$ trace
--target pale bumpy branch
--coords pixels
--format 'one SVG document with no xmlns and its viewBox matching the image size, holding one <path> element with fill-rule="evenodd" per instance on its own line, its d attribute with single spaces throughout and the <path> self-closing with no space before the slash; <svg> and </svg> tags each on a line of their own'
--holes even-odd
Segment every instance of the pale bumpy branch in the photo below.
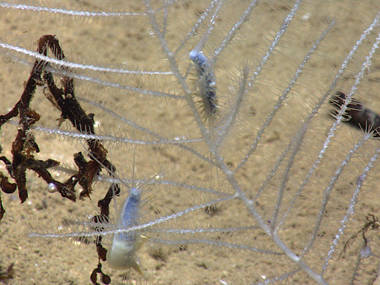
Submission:
<svg viewBox="0 0 380 285">
<path fill-rule="evenodd" d="M 172 181 L 161 179 L 157 180 L 155 179 L 151 180 L 141 179 L 134 179 L 135 182 L 139 184 L 148 185 L 165 185 L 182 188 L 194 191 L 197 191 L 211 194 L 216 195 L 221 197 L 225 197 L 231 195 L 224 192 L 218 191 L 214 189 L 210 188 L 201 187 L 191 184 L 184 183 L 182 182 Z M 109 183 L 131 183 L 132 181 L 128 179 L 122 178 L 124 179 L 118 179 L 116 178 L 99 175 L 98 178 L 99 181 L 105 181 Z M 71 173 L 72 171 L 69 169 L 65 169 L 57 167 L 55 168 L 66 172 L 67 171 Z"/>
<path fill-rule="evenodd" d="M 198 52 L 202 51 L 207 41 L 215 26 L 215 22 L 219 12 L 223 4 L 224 0 L 218 0 L 218 2 L 214 12 L 210 19 L 207 31 L 204 33 L 201 39 L 194 49 L 192 50 Z"/>
<path fill-rule="evenodd" d="M 135 92 L 140 94 L 145 95 L 156 97 L 168 98 L 173 99 L 184 99 L 184 96 L 167 93 L 158 91 L 151 90 L 130 86 L 124 85 L 114 82 L 105 81 L 100 79 L 84 75 L 73 73 L 74 72 L 62 71 L 63 70 L 58 71 L 53 68 L 47 68 L 47 70 L 55 74 L 65 75 L 74 78 L 105 86 L 119 89 L 124 90 Z"/>
<path fill-rule="evenodd" d="M 79 100 L 82 100 L 104 111 L 113 117 L 129 125 L 134 128 L 150 135 L 160 140 L 166 140 L 168 139 L 150 130 L 139 125 L 132 121 L 127 119 L 102 105 L 91 100 L 84 98 L 78 97 Z M 187 151 L 188 151 L 193 154 L 197 157 L 211 164 L 215 165 L 215 162 L 214 162 L 200 153 L 194 149 L 189 147 L 190 146 L 179 144 L 174 144 L 174 145 Z"/>
<path fill-rule="evenodd" d="M 45 12 L 57 14 L 61 14 L 73 16 L 90 17 L 112 17 L 135 16 L 144 16 L 146 13 L 132 12 L 107 12 L 103 11 L 99 12 L 91 11 L 79 11 L 63 9 L 28 5 L 22 4 L 15 4 L 4 2 L 0 2 L 0 7 L 5 8 L 12 9 L 27 10 L 35 12 Z"/>
<path fill-rule="evenodd" d="M 330 249 L 324 263 L 322 267 L 321 274 L 323 276 L 327 268 L 330 259 L 335 251 L 336 247 L 338 244 L 340 239 L 344 233 L 345 228 L 350 217 L 354 214 L 355 208 L 356 202 L 357 204 L 359 194 L 364 182 L 368 176 L 369 172 L 373 167 L 380 154 L 380 148 L 377 148 L 374 154 L 370 159 L 368 163 L 365 167 L 361 175 L 357 179 L 356 186 L 351 199 L 347 210 L 345 215 L 341 221 L 341 224 L 335 237 L 331 244 Z"/>
<path fill-rule="evenodd" d="M 149 16 L 151 23 L 153 29 L 155 34 L 160 42 L 161 48 L 168 60 L 173 73 L 177 79 L 183 90 L 185 94 L 185 99 L 193 114 L 195 120 L 203 136 L 205 141 L 210 148 L 214 148 L 211 143 L 208 131 L 206 129 L 202 121 L 199 113 L 196 107 L 191 95 L 192 93 L 186 82 L 184 77 L 180 73 L 177 62 L 172 51 L 170 50 L 166 41 L 163 37 L 158 25 L 155 14 L 150 5 L 150 0 L 145 0 L 145 4 L 147 9 L 147 13 Z M 213 154 L 213 151 L 210 152 Z"/>
<path fill-rule="evenodd" d="M 219 203 L 236 199 L 236 195 L 226 197 L 210 201 L 210 202 L 194 206 L 167 216 L 164 216 L 150 222 L 135 226 L 124 229 L 118 229 L 110 230 L 99 232 L 100 231 L 90 232 L 76 232 L 59 234 L 55 233 L 45 233 L 47 234 L 39 233 L 30 233 L 29 235 L 30 237 L 53 238 L 81 237 L 92 237 L 101 235 L 103 236 L 120 233 L 125 233 L 142 230 L 171 220 L 176 219 L 182 216 L 190 213 Z"/>
<path fill-rule="evenodd" d="M 279 42 L 281 38 L 286 31 L 296 12 L 301 4 L 302 0 L 297 0 L 292 9 L 283 22 L 280 28 L 271 44 L 266 53 L 262 58 L 254 73 L 251 77 L 248 82 L 248 89 L 252 88 L 257 77 L 261 72 L 264 66 L 273 52 L 275 48 Z M 235 169 L 235 172 L 243 166 L 248 160 L 250 156 L 255 150 L 257 146 L 257 136 L 246 155 Z"/>
<path fill-rule="evenodd" d="M 215 143 L 218 148 L 221 148 L 224 139 L 228 136 L 229 132 L 234 124 L 242 103 L 243 101 L 244 95 L 246 95 L 246 90 L 249 70 L 246 66 L 243 70 L 240 83 L 239 85 L 239 89 L 237 93 L 236 99 L 234 103 L 231 107 L 229 112 L 223 120 L 223 122 L 221 126 L 220 126 L 217 134 L 217 138 Z"/>
<path fill-rule="evenodd" d="M 61 69 L 56 69 L 50 66 L 46 67 L 47 72 L 48 71 L 62 76 L 66 76 L 81 80 L 86 81 L 108 87 L 115 88 L 122 90 L 125 90 L 145 95 L 156 97 L 164 97 L 174 99 L 184 99 L 184 96 L 178 95 L 157 91 L 145 89 L 140 88 L 131 86 L 123 85 L 116 82 L 111 82 L 88 76 L 79 74 L 65 70 Z M 13 60 L 21 63 L 27 65 L 34 65 L 16 56 L 12 55 Z M 0 41 L 0 48 L 2 44 Z M 52 60 L 56 60 L 53 57 Z M 66 61 L 61 61 L 64 62 Z"/>
<path fill-rule="evenodd" d="M 216 62 L 217 58 L 224 49 L 233 38 L 243 23 L 247 20 L 256 4 L 257 4 L 257 0 L 252 0 L 254 1 L 251 1 L 248 7 L 244 12 L 238 22 L 236 22 L 223 40 L 219 47 L 214 51 L 214 54 L 212 60 L 214 62 Z"/>
<path fill-rule="evenodd" d="M 65 60 L 61 60 L 43 55 L 43 54 L 36 52 L 20 47 L 9 44 L 8 43 L 0 42 L 0 47 L 30 56 L 34 58 L 42 60 L 50 63 L 69 68 L 74 69 L 79 69 L 95 71 L 100 72 L 104 72 L 124 74 L 137 75 L 172 75 L 172 72 L 168 71 L 154 71 L 132 70 L 115 68 L 111 68 L 93 65 L 89 65 L 71 62 Z"/>
<path fill-rule="evenodd" d="M 134 183 L 144 185 L 164 185 L 181 188 L 188 189 L 186 190 L 201 192 L 215 195 L 221 197 L 226 197 L 230 195 L 230 194 L 223 192 L 217 190 L 212 188 L 207 188 L 181 182 L 162 179 L 135 179 L 121 178 L 113 177 L 102 175 L 98 175 L 96 178 L 97 181 L 103 182 L 111 184 L 115 183 L 118 184 L 132 184 Z M 55 170 L 70 174 L 74 174 L 76 170 L 61 166 L 54 167 Z"/>
<path fill-rule="evenodd" d="M 359 47 L 376 26 L 380 19 L 380 12 L 375 17 L 373 21 L 365 31 L 361 35 L 359 39 L 354 45 L 344 60 L 339 70 L 331 84 L 328 90 L 319 101 L 312 111 L 308 116 L 303 124 L 299 129 L 295 137 L 292 142 L 288 146 L 286 151 L 282 154 L 284 157 L 291 148 L 290 145 L 295 145 L 292 152 L 291 156 L 294 157 L 299 152 L 301 143 L 302 143 L 307 131 L 309 130 L 309 126 L 312 120 L 318 112 L 323 104 L 327 99 L 335 88 L 337 83 L 340 78 L 355 54 Z M 281 219 L 277 227 L 277 231 L 286 219 L 293 207 L 295 202 L 309 181 L 312 175 L 319 164 L 319 162 L 310 169 L 305 178 L 302 182 L 296 193 L 292 199 L 287 210 Z M 290 168 L 293 166 L 290 164 L 286 167 Z M 278 164 L 281 162 L 279 160 Z"/>
<path fill-rule="evenodd" d="M 194 116 L 196 122 L 201 131 L 203 137 L 209 147 L 210 152 L 225 175 L 227 180 L 236 191 L 235 197 L 239 197 L 245 204 L 249 211 L 265 233 L 272 237 L 275 244 L 282 249 L 284 253 L 307 273 L 312 278 L 320 284 L 326 284 L 325 280 L 315 272 L 285 245 L 283 241 L 276 235 L 272 235 L 269 227 L 255 209 L 252 201 L 248 199 L 246 195 L 237 182 L 232 172 L 225 164 L 223 160 L 216 151 L 216 145 L 214 145 L 210 139 L 209 134 L 203 124 L 199 114 L 191 97 L 191 93 L 184 79 L 180 74 L 177 63 L 174 57 L 160 31 L 154 12 L 150 6 L 150 1 L 146 0 L 147 13 L 150 18 L 152 27 L 156 35 L 160 42 L 162 49 L 169 61 L 172 71 L 177 78 L 185 93 L 185 98 Z M 281 27 L 280 36 L 284 33 L 289 23 L 293 17 L 301 1 L 299 0 L 288 16 L 284 22 L 283 26 Z"/>
<path fill-rule="evenodd" d="M 336 183 L 343 171 L 350 161 L 352 157 L 357 151 L 367 140 L 371 138 L 372 134 L 366 133 L 354 146 L 348 153 L 345 158 L 335 172 L 333 176 L 332 176 L 328 185 L 324 191 L 323 194 L 322 204 L 314 226 L 313 232 L 310 239 L 308 243 L 305 247 L 301 255 L 302 257 L 307 254 L 312 247 L 313 243 L 314 243 L 320 228 L 323 218 L 325 214 L 326 207 L 329 200 L 330 195 Z"/>
<path fill-rule="evenodd" d="M 154 141 L 148 141 L 132 139 L 129 139 L 125 137 L 119 137 L 107 135 L 99 135 L 74 132 L 57 129 L 54 129 L 38 126 L 31 128 L 35 130 L 40 131 L 47 133 L 79 139 L 89 140 L 90 139 L 95 139 L 101 141 L 106 141 L 126 143 L 130 144 L 143 145 L 154 145 L 171 144 L 175 145 L 177 144 L 192 143 L 197 143 L 202 141 L 202 139 L 188 139 L 176 138 L 171 140 L 167 139 Z"/>
<path fill-rule="evenodd" d="M 235 244 L 226 242 L 210 240 L 199 239 L 177 240 L 152 239 L 153 242 L 158 243 L 173 245 L 194 244 L 204 244 L 222 247 L 230 248 L 235 249 L 239 249 L 248 250 L 263 254 L 280 255 L 282 255 L 282 253 L 264 249 L 261 249 L 253 247 L 247 245 Z"/>
<path fill-rule="evenodd" d="M 256 146 L 253 148 L 255 149 L 261 138 L 264 131 L 268 128 L 279 109 L 283 106 L 283 103 L 294 86 L 297 81 L 299 77 L 302 73 L 305 66 L 320 44 L 324 39 L 335 24 L 333 20 L 327 28 L 323 31 L 321 35 L 315 42 L 304 58 L 302 62 L 298 67 L 292 79 L 286 89 L 285 89 L 270 113 L 267 117 L 264 123 L 258 132 L 255 141 Z M 277 202 L 273 216 L 272 221 L 272 232 L 275 227 L 277 222 L 277 218 L 282 201 L 283 193 L 288 180 L 288 177 L 290 168 L 287 168 L 284 175 L 279 191 Z"/>
<path fill-rule="evenodd" d="M 343 118 L 343 115 L 347 108 L 347 105 L 351 102 L 352 97 L 361 81 L 365 71 L 371 63 L 371 60 L 377 48 L 380 41 L 380 34 L 379 34 L 368 55 L 359 72 L 355 77 L 355 82 L 349 94 L 346 98 L 345 102 L 342 106 L 332 126 L 329 131 L 328 135 L 319 153 L 317 159 L 313 163 L 301 185 L 298 190 L 295 199 L 301 193 L 309 181 L 314 172 L 317 168 L 322 160 L 327 149 L 332 139 L 335 135 L 335 131 L 340 124 Z M 370 32 L 378 22 L 380 13 L 379 13 L 373 22 L 370 26 L 362 35 L 359 41 L 355 45 L 342 65 L 336 77 L 333 82 L 328 91 L 318 104 L 315 109 L 317 111 L 328 95 L 336 84 L 337 80 L 342 74 L 348 63 L 351 59 L 354 53 L 365 38 Z M 302 138 L 311 119 L 315 114 L 313 109 L 312 113 L 309 117 L 302 128 L 301 127 Z M 285 215 L 292 209 L 290 207 L 288 211 Z M 292 200 L 291 207 L 293 204 Z"/>
<path fill-rule="evenodd" d="M 184 235 L 187 234 L 208 233 L 212 233 L 231 232 L 235 232 L 248 231 L 258 229 L 260 228 L 256 226 L 251 226 L 249 227 L 243 227 L 223 228 L 204 228 L 184 229 L 165 229 L 167 228 L 152 229 L 146 230 L 149 232 L 157 232 L 169 234 L 171 233 Z"/>
<path fill-rule="evenodd" d="M 201 15 L 201 16 L 198 17 L 197 21 L 193 26 L 190 32 L 187 33 L 185 37 L 182 41 L 181 43 L 175 51 L 174 54 L 175 55 L 180 51 L 193 35 L 195 35 L 199 28 L 203 22 L 207 17 L 210 12 L 214 7 L 219 0 L 213 0 L 212 2 L 211 0 L 209 7 L 205 9 Z"/>
</svg>

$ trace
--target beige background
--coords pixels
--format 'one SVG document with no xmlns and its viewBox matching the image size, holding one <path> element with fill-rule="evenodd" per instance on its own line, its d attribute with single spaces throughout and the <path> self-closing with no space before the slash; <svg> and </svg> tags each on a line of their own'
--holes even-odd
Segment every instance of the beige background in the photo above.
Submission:
<svg viewBox="0 0 380 285">
<path fill-rule="evenodd" d="M 265 66 L 255 86 L 244 99 L 236 124 L 220 150 L 228 166 L 235 167 L 244 156 L 268 114 L 287 85 L 309 49 L 331 20 L 335 18 L 336 24 L 312 57 L 285 104 L 266 131 L 257 150 L 236 176 L 248 197 L 253 198 L 277 159 L 310 111 L 328 89 L 346 55 L 380 10 L 379 1 L 347 1 L 305 1 L 271 58 Z M 9 284 L 89 284 L 90 273 L 98 262 L 94 246 L 81 244 L 73 239 L 32 239 L 27 236 L 32 232 L 48 232 L 59 233 L 84 230 L 71 222 L 84 220 L 97 213 L 97 201 L 104 196 L 108 185 L 98 182 L 92 198 L 73 203 L 47 191 L 47 186 L 33 173 L 28 173 L 29 199 L 21 205 L 16 195 L 1 194 L 6 213 L 0 224 L 0 265 L 4 268 L 14 261 L 15 277 Z M 170 67 L 153 34 L 148 18 L 143 16 L 127 17 L 91 18 L 0 8 L 0 41 L 35 51 L 38 38 L 45 34 L 56 34 L 68 60 L 80 63 L 120 68 L 168 71 Z M 268 255 L 242 250 L 201 245 L 187 245 L 183 251 L 180 247 L 146 243 L 138 253 L 147 280 L 132 271 L 128 271 L 128 281 L 123 281 L 122 272 L 111 270 L 105 262 L 103 270 L 112 276 L 113 284 L 220 284 L 219 279 L 231 284 L 245 284 L 263 281 L 297 268 L 285 257 Z M 225 114 L 236 95 L 243 67 L 248 66 L 252 74 L 293 5 L 293 1 L 262 1 L 228 47 L 221 55 L 215 67 L 221 115 Z M 132 178 L 133 151 L 136 155 L 136 178 L 147 179 L 159 173 L 165 179 L 214 189 L 229 194 L 233 193 L 222 173 L 185 151 L 173 146 L 132 146 L 127 144 L 105 143 L 111 161 L 117 166 L 119 177 Z M 102 104 L 123 116 L 168 138 L 180 136 L 197 139 L 200 135 L 190 110 L 183 100 L 155 98 L 127 91 L 76 80 L 76 95 Z M 360 131 L 341 125 L 324 159 L 311 179 L 280 232 L 280 236 L 294 253 L 300 253 L 310 237 L 321 203 L 323 192 L 340 163 L 361 135 Z M 319 272 L 354 190 L 356 181 L 379 142 L 371 140 L 357 152 L 334 188 L 315 244 L 305 260 L 315 271 Z M 178 187 L 153 185 L 144 187 L 143 221 L 149 221 L 216 198 L 212 195 Z M 280 214 L 284 212 L 317 155 L 333 121 L 328 116 L 329 106 L 324 104 L 311 126 L 291 171 Z M 230 227 L 255 225 L 242 203 L 234 200 L 217 206 L 218 212 L 212 217 L 201 210 L 161 226 L 165 228 Z M 0 113 L 5 113 L 17 102 L 31 68 L 12 57 L 15 53 L 0 48 Z M 170 7 L 166 37 L 170 48 L 175 49 L 206 7 L 206 1 L 180 1 Z M 74 70 L 83 74 L 119 84 L 183 95 L 179 83 L 171 76 L 133 76 Z M 40 159 L 52 158 L 61 161 L 63 166 L 74 168 L 72 153 L 86 150 L 84 142 L 36 132 L 35 136 L 41 150 Z M 368 213 L 379 215 L 378 188 L 378 167 L 374 167 L 363 187 L 355 213 L 343 237 L 345 241 L 362 226 Z M 47 1 L 29 1 L 32 5 L 91 11 L 145 11 L 141 1 L 66 1 Z M 243 12 L 249 1 L 225 1 L 215 29 L 204 49 L 206 55 L 210 55 Z M 344 257 L 338 258 L 343 246 L 341 241 L 325 275 L 330 284 L 348 284 L 362 240 L 358 237 Z M 97 133 L 152 141 L 149 136 L 130 127 L 91 105 L 82 103 L 85 110 L 94 113 L 98 124 Z M 246 232 L 209 234 L 170 238 L 185 239 L 197 238 L 217 240 L 279 251 L 260 229 Z M 377 52 L 355 96 L 372 109 L 380 112 L 379 88 L 380 68 Z M 338 83 L 336 90 L 349 92 L 360 66 L 379 32 L 378 27 L 364 43 Z M 257 210 L 269 221 L 272 215 L 286 161 L 256 203 Z M 33 106 L 42 116 L 40 125 L 56 128 L 59 114 L 44 97 L 41 88 L 35 94 Z M 378 257 L 370 257 L 362 263 L 355 284 L 371 284 L 376 277 Z M 177 56 L 181 73 L 189 66 L 188 53 L 198 42 L 204 29 L 188 42 Z M 1 145 L 6 156 L 10 158 L 10 147 L 16 133 L 16 126 L 6 124 L 1 131 Z M 283 282 L 290 284 L 314 284 L 305 273 L 298 273 Z M 371 248 L 375 254 L 379 240 L 377 232 L 368 233 Z M 207 148 L 200 143 L 191 146 L 208 157 Z M 67 174 L 54 170 L 57 179 L 64 180 Z M 194 73 L 186 81 L 194 89 Z M 31 58 L 18 54 L 18 58 L 32 62 Z M 61 128 L 72 130 L 69 123 L 65 122 Z M 157 234 L 146 234 L 153 239 Z M 127 194 L 124 186 L 122 198 Z M 109 246 L 111 237 L 104 244 Z M 154 1 L 155 8 L 161 6 Z M 6 172 L 1 164 L 0 171 Z M 158 19 L 161 24 L 161 12 Z"/>
</svg>

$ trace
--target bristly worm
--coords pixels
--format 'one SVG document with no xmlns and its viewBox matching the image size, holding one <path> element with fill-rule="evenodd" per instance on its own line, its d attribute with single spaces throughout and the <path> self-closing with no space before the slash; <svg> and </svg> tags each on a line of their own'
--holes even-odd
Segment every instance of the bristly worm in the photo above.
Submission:
<svg viewBox="0 0 380 285">
<path fill-rule="evenodd" d="M 196 67 L 198 77 L 199 89 L 199 96 L 201 97 L 204 115 L 208 118 L 210 118 L 216 114 L 217 110 L 216 85 L 215 77 L 212 66 L 207 58 L 202 51 L 192 50 L 189 54 L 189 58 L 192 60 Z"/>
<path fill-rule="evenodd" d="M 380 137 L 380 115 L 379 115 L 370 109 L 364 106 L 362 103 L 355 99 L 354 99 L 347 105 L 347 109 L 343 115 L 345 122 L 357 128 L 359 128 L 367 132 L 372 132 L 374 137 Z M 331 97 L 329 102 L 337 108 L 333 111 L 331 115 L 334 116 L 338 114 L 339 110 L 344 103 L 346 98 L 346 96 L 343 92 L 337 91 L 335 95 Z"/>
</svg>

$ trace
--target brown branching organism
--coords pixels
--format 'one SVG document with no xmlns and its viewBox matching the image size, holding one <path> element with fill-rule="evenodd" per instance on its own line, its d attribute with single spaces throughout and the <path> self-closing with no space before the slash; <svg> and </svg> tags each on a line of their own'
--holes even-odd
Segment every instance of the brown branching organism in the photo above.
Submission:
<svg viewBox="0 0 380 285">
<path fill-rule="evenodd" d="M 102 271 L 102 267 L 101 263 L 99 263 L 97 268 L 95 268 L 91 274 L 91 275 L 90 279 L 94 285 L 99 285 L 101 284 L 97 282 L 98 276 L 98 274 L 100 274 L 101 280 L 103 284 L 110 284 L 111 280 L 111 278 Z"/>
<path fill-rule="evenodd" d="M 341 256 L 345 253 L 348 248 L 357 237 L 361 234 L 363 239 L 364 244 L 363 248 L 368 246 L 368 240 L 366 236 L 366 233 L 371 230 L 376 230 L 380 228 L 380 222 L 378 218 L 373 214 L 369 214 L 365 217 L 367 221 L 360 230 L 353 235 L 345 242 L 343 250 Z"/>
<path fill-rule="evenodd" d="M 3 271 L 1 267 L 0 268 L 0 281 L 5 283 L 6 285 L 9 280 L 14 278 L 14 263 L 12 263 L 8 266 L 7 270 Z"/>
<path fill-rule="evenodd" d="M 96 139 L 86 139 L 90 160 L 86 160 L 81 152 L 74 154 L 74 161 L 78 168 L 77 172 L 64 182 L 55 180 L 48 169 L 59 165 L 58 161 L 52 159 L 40 160 L 35 158 L 35 154 L 41 151 L 32 133 L 31 127 L 40 119 L 40 115 L 29 107 L 38 86 L 42 86 L 50 92 L 44 90 L 44 94 L 51 103 L 61 112 L 60 121 L 68 119 L 79 132 L 87 134 L 94 135 L 94 114 L 87 114 L 76 99 L 73 78 L 65 75 L 68 69 L 60 65 L 59 69 L 63 75 L 59 75 L 62 87 L 57 86 L 49 63 L 41 59 L 36 59 L 20 99 L 8 113 L 0 116 L 0 128 L 11 119 L 18 116 L 19 120 L 19 125 L 16 137 L 12 144 L 12 159 L 0 155 L 0 160 L 5 164 L 9 177 L 0 172 L 0 184 L 2 192 L 7 194 L 14 193 L 18 188 L 18 195 L 22 204 L 28 197 L 28 190 L 26 186 L 26 170 L 32 170 L 48 184 L 53 186 L 63 197 L 75 202 L 77 198 L 75 188 L 78 183 L 83 190 L 78 194 L 80 199 L 90 196 L 93 190 L 92 185 L 96 177 L 104 167 L 110 175 L 114 177 L 116 169 L 107 158 L 107 151 L 100 141 Z M 49 49 L 58 60 L 64 60 L 65 56 L 57 38 L 53 35 L 43 35 L 38 42 L 38 52 L 46 57 Z M 94 216 L 93 221 L 97 222 L 101 221 L 105 222 L 109 221 L 109 205 L 113 197 L 121 192 L 118 184 L 111 184 L 104 198 L 97 203 L 100 209 L 100 215 Z M 96 240 L 96 245 L 99 261 L 90 278 L 93 284 L 97 284 L 97 274 L 101 274 L 103 284 L 110 284 L 110 277 L 102 272 L 101 260 L 105 261 L 107 251 L 101 244 L 102 239 L 99 235 Z M 5 212 L 0 195 L 0 221 Z"/>
</svg>

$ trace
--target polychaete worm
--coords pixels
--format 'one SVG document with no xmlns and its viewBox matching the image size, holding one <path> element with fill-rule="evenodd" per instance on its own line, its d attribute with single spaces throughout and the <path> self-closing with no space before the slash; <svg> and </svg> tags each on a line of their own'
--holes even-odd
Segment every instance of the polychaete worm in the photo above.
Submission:
<svg viewBox="0 0 380 285">
<path fill-rule="evenodd" d="M 379 115 L 370 109 L 366 107 L 359 101 L 355 99 L 351 99 L 353 100 L 347 105 L 347 109 L 343 115 L 345 119 L 345 122 L 357 128 L 370 132 L 372 132 L 374 137 L 380 137 L 380 115 Z M 339 110 L 344 103 L 346 98 L 346 96 L 343 92 L 337 91 L 335 95 L 330 99 L 330 104 L 334 105 L 337 109 L 332 112 L 332 116 L 336 116 L 338 114 Z"/>
<path fill-rule="evenodd" d="M 195 64 L 198 76 L 199 90 L 203 106 L 203 111 L 207 117 L 211 117 L 216 114 L 217 109 L 216 86 L 215 76 L 211 65 L 207 57 L 202 52 L 195 49 L 189 53 L 189 57 L 194 64 Z"/>
<path fill-rule="evenodd" d="M 135 231 L 123 232 L 114 234 L 112 245 L 108 253 L 107 259 L 112 268 L 123 269 L 133 268 L 142 275 L 144 275 L 141 270 L 139 261 L 136 255 L 137 251 L 141 246 L 145 237 Z M 136 187 L 132 187 L 129 192 L 129 194 L 124 203 L 119 217 L 118 226 L 119 229 L 126 229 L 138 225 L 141 200 L 141 190 Z"/>
</svg>

